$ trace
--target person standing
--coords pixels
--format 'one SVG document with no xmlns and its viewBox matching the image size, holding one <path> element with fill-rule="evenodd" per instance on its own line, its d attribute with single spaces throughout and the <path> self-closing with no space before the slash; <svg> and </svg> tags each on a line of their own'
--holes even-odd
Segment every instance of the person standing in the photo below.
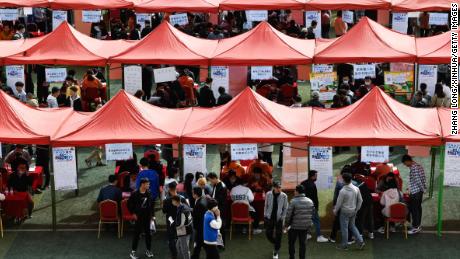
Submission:
<svg viewBox="0 0 460 259">
<path fill-rule="evenodd" d="M 224 217 L 227 204 L 227 195 L 228 191 L 224 183 L 221 181 L 219 179 L 215 173 L 208 173 L 208 178 L 212 186 L 211 197 L 211 198 L 215 199 L 218 203 L 218 208 L 221 213 L 223 223 L 220 232 L 221 232 L 224 243 L 225 243 L 225 234 L 224 230 L 225 226 L 225 217 Z"/>
<path fill-rule="evenodd" d="M 141 98 L 145 101 L 147 101 L 151 98 L 152 92 L 152 87 L 154 83 L 154 76 L 153 67 L 150 65 L 143 65 L 142 68 L 142 89 L 144 92 L 144 96 Z M 146 28 L 144 28 L 143 33 L 145 29 Z"/>
<path fill-rule="evenodd" d="M 194 247 L 191 259 L 199 259 L 201 250 L 204 246 L 203 227 L 203 220 L 207 210 L 207 201 L 206 197 L 203 193 L 202 189 L 199 187 L 193 187 L 193 196 L 195 203 L 192 214 L 193 218 L 194 236 Z"/>
<path fill-rule="evenodd" d="M 337 14 L 337 16 L 334 22 L 334 26 L 336 37 L 339 37 L 343 35 L 347 32 L 348 28 L 347 22 L 343 21 L 342 15 L 342 11 L 338 11 Z"/>
<path fill-rule="evenodd" d="M 47 103 L 49 108 L 58 108 L 59 106 L 58 102 L 57 101 L 57 95 L 58 97 L 60 93 L 60 89 L 56 87 L 53 87 L 51 92 L 52 93 L 48 95 L 47 99 Z"/>
<path fill-rule="evenodd" d="M 227 94 L 225 88 L 221 86 L 221 87 L 218 88 L 219 96 L 217 100 L 217 106 L 223 105 L 231 101 L 233 97 L 231 95 Z"/>
<path fill-rule="evenodd" d="M 143 178 L 147 178 L 149 180 L 150 192 L 151 193 L 153 202 L 158 198 L 159 194 L 159 177 L 157 172 L 151 169 L 149 169 L 149 164 L 150 166 L 149 160 L 144 157 L 140 159 L 140 162 L 141 170 L 139 173 L 136 180 L 136 188 L 138 189 L 140 186 L 141 181 Z"/>
<path fill-rule="evenodd" d="M 302 185 L 297 185 L 295 191 L 295 197 L 291 201 L 288 208 L 286 216 L 286 222 L 285 227 L 288 231 L 289 255 L 291 259 L 295 259 L 295 244 L 298 238 L 299 240 L 299 259 L 306 259 L 306 243 L 307 233 L 312 223 L 312 216 L 314 208 L 314 204 L 312 200 L 306 197 L 304 193 L 305 191 Z"/>
<path fill-rule="evenodd" d="M 198 105 L 201 107 L 206 107 L 210 108 L 215 106 L 216 104 L 216 100 L 213 92 L 211 88 L 213 79 L 208 77 L 205 84 L 200 90 L 198 98 Z"/>
<path fill-rule="evenodd" d="M 204 217 L 203 227 L 204 237 L 204 243 L 206 254 L 206 259 L 221 259 L 217 248 L 219 231 L 221 229 L 222 225 L 221 213 L 218 207 L 218 202 L 214 199 L 209 199 L 207 206 L 208 209 Z"/>
<path fill-rule="evenodd" d="M 264 212 L 264 218 L 265 222 L 266 234 L 267 239 L 274 245 L 273 259 L 278 259 L 279 253 L 281 246 L 282 235 L 283 227 L 283 223 L 285 220 L 288 204 L 288 198 L 286 194 L 282 190 L 281 186 L 279 182 L 274 182 L 272 191 L 267 192 L 265 201 Z"/>
<path fill-rule="evenodd" d="M 330 24 L 330 11 L 328 10 L 321 12 L 321 30 L 322 38 L 329 38 L 329 33 L 331 25 Z"/>
<path fill-rule="evenodd" d="M 317 174 L 319 173 L 315 170 L 310 170 L 308 175 L 308 179 L 302 182 L 301 184 L 303 187 L 305 191 L 305 196 L 313 201 L 315 207 L 313 211 L 312 220 L 313 224 L 314 224 L 317 237 L 317 242 L 320 243 L 328 242 L 328 239 L 321 235 L 320 220 L 318 212 L 319 208 L 319 203 L 316 184 L 315 183 L 317 179 Z M 309 239 L 312 237 L 308 234 L 307 239 Z"/>
<path fill-rule="evenodd" d="M 342 245 L 336 248 L 343 250 L 348 250 L 348 231 L 351 230 L 353 235 L 358 242 L 359 249 L 362 250 L 365 245 L 363 239 L 355 225 L 355 221 L 357 213 L 362 205 L 362 199 L 359 188 L 352 184 L 352 175 L 349 173 L 344 173 L 342 176 L 345 185 L 343 187 L 340 191 L 337 200 L 336 204 L 333 210 L 334 215 L 338 215 L 340 210 L 340 226 L 342 237 L 341 241 Z"/>
<path fill-rule="evenodd" d="M 150 226 L 153 215 L 154 206 L 153 205 L 153 201 L 150 193 L 149 192 L 150 184 L 148 178 L 143 178 L 145 179 L 141 179 L 139 189 L 132 193 L 128 201 L 128 209 L 134 216 L 135 222 L 136 220 L 134 235 L 132 245 L 132 250 L 130 254 L 130 259 L 137 259 L 138 257 L 136 254 L 139 240 L 140 238 L 140 234 L 144 232 L 146 245 L 146 250 L 145 254 L 147 258 L 153 258 L 153 254 L 151 251 L 151 231 Z"/>
<path fill-rule="evenodd" d="M 66 105 L 67 107 L 71 107 L 75 110 L 73 111 L 83 111 L 83 108 L 80 96 L 78 96 L 78 89 L 76 86 L 72 86 L 70 87 L 70 91 L 71 95 L 66 99 Z"/>
<path fill-rule="evenodd" d="M 186 203 L 182 202 L 181 197 L 176 195 L 172 197 L 172 203 L 177 209 L 177 214 L 175 220 L 175 224 L 177 236 L 176 248 L 178 252 L 178 258 L 183 259 L 190 259 L 190 252 L 189 248 L 190 236 L 193 230 L 192 225 L 193 221 L 191 212 L 192 210 Z"/>
<path fill-rule="evenodd" d="M 177 215 L 177 207 L 173 206 L 172 197 L 177 196 L 181 197 L 181 203 L 187 203 L 184 197 L 178 195 L 176 188 L 177 186 L 177 182 L 172 182 L 167 186 L 168 196 L 164 201 L 162 210 L 165 215 L 167 231 L 168 242 L 168 246 L 171 254 L 171 258 L 176 259 L 178 254 L 176 246 L 176 242 L 177 236 L 174 221 Z"/>
<path fill-rule="evenodd" d="M 414 161 L 410 155 L 404 155 L 402 158 L 402 163 L 410 169 L 409 178 L 409 211 L 411 215 L 412 228 L 408 232 L 408 234 L 415 234 L 421 232 L 422 206 L 423 195 L 426 190 L 426 179 L 425 172 L 422 166 Z"/>
</svg>

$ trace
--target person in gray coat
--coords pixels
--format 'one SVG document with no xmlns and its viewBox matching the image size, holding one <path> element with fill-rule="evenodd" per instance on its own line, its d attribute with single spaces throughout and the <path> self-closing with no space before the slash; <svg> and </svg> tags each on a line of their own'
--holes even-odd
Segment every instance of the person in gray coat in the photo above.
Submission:
<svg viewBox="0 0 460 259">
<path fill-rule="evenodd" d="M 312 224 L 312 217 L 314 208 L 314 204 L 312 200 L 306 197 L 304 193 L 304 187 L 301 185 L 297 185 L 295 191 L 295 197 L 291 201 L 290 205 L 289 205 L 286 217 L 286 228 L 288 231 L 288 235 L 289 251 L 290 259 L 295 259 L 295 244 L 298 237 L 299 240 L 299 259 L 305 259 L 306 251 L 306 243 L 307 233 L 310 228 Z"/>
<path fill-rule="evenodd" d="M 281 245 L 283 226 L 288 206 L 288 198 L 286 194 L 282 190 L 280 182 L 274 182 L 272 191 L 267 192 L 265 201 L 264 214 L 264 223 L 266 230 L 266 234 L 267 238 L 274 246 L 273 259 L 278 259 L 278 256 Z"/>
<path fill-rule="evenodd" d="M 345 185 L 340 191 L 337 200 L 336 204 L 333 211 L 336 216 L 340 210 L 340 224 L 342 239 L 342 245 L 337 247 L 338 249 L 347 250 L 348 248 L 348 230 L 352 231 L 353 235 L 358 242 L 359 249 L 362 250 L 365 245 L 363 239 L 355 225 L 355 221 L 357 213 L 361 207 L 363 200 L 359 188 L 352 184 L 352 176 L 349 172 L 342 175 Z"/>
</svg>

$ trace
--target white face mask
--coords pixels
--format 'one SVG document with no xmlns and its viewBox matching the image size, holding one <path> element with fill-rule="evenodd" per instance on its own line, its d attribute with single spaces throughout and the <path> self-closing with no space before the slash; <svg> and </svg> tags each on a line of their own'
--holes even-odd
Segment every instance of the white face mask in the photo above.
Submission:
<svg viewBox="0 0 460 259">
<path fill-rule="evenodd" d="M 365 85 L 367 86 L 371 85 L 371 82 L 369 81 L 365 81 Z"/>
<path fill-rule="evenodd" d="M 344 80 L 343 82 L 344 84 L 348 84 L 350 82 L 348 80 Z"/>
</svg>

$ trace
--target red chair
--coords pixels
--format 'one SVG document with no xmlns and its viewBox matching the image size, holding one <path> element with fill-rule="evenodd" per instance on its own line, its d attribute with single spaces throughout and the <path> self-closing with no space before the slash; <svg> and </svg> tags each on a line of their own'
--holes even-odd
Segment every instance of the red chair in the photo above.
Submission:
<svg viewBox="0 0 460 259">
<path fill-rule="evenodd" d="M 403 203 L 396 203 L 390 206 L 390 216 L 389 218 L 385 218 L 385 224 L 386 238 L 389 239 L 389 230 L 390 222 L 397 223 L 402 223 L 404 227 L 404 235 L 406 240 L 407 238 L 407 227 L 406 223 L 407 219 L 407 206 Z"/>
<path fill-rule="evenodd" d="M 118 206 L 117 202 L 110 200 L 106 200 L 99 203 L 100 218 L 99 222 L 98 231 L 98 239 L 100 238 L 100 234 L 101 226 L 103 223 L 110 224 L 117 224 L 118 228 L 118 238 L 120 238 L 120 218 L 118 212 Z"/>
<path fill-rule="evenodd" d="M 369 177 L 366 177 L 364 181 L 366 185 L 371 192 L 375 192 L 377 183 L 376 184 L 376 180 L 372 177 L 368 176 Z"/>
<path fill-rule="evenodd" d="M 252 228 L 253 219 L 251 217 L 249 211 L 249 205 L 245 203 L 239 202 L 234 202 L 231 206 L 231 219 L 230 236 L 230 240 L 232 239 L 232 235 L 233 227 L 234 224 L 248 224 L 249 228 L 249 232 L 248 230 L 249 235 L 248 239 L 251 240 Z"/>
<path fill-rule="evenodd" d="M 127 199 L 123 199 L 121 203 L 121 207 L 122 211 L 121 212 L 122 216 L 121 223 L 121 229 L 120 236 L 123 237 L 124 225 L 124 221 L 134 221 L 135 219 L 134 214 L 131 213 L 128 209 L 127 203 L 128 201 Z"/>
<path fill-rule="evenodd" d="M 117 177 L 117 186 L 121 189 L 123 190 L 124 188 L 125 181 L 124 183 L 124 181 L 126 176 L 129 175 L 129 172 L 125 171 L 123 172 L 118 174 Z"/>
</svg>

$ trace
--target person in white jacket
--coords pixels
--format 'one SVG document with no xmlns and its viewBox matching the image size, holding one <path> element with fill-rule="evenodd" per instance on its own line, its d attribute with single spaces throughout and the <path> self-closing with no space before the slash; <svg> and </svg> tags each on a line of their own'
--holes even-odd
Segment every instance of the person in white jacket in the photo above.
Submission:
<svg viewBox="0 0 460 259">
<path fill-rule="evenodd" d="M 252 191 L 246 186 L 242 184 L 240 184 L 233 188 L 232 189 L 230 195 L 233 202 L 239 202 L 244 203 L 249 205 L 249 210 L 250 214 L 254 221 L 253 223 L 254 231 L 253 229 L 253 234 L 259 234 L 263 231 L 259 228 L 259 218 L 257 213 L 253 207 L 252 208 L 251 204 L 254 200 L 254 196 Z M 245 229 L 243 229 L 243 232 L 245 232 Z"/>
<path fill-rule="evenodd" d="M 387 183 L 388 189 L 384 192 L 383 192 L 380 200 L 380 204 L 385 207 L 382 210 L 382 214 L 386 217 L 390 217 L 390 207 L 394 204 L 400 202 L 400 198 L 402 197 L 402 193 L 398 190 L 396 181 L 393 179 L 388 182 Z M 382 227 L 377 230 L 381 233 L 384 233 L 384 227 Z M 391 232 L 394 232 L 395 230 L 394 226 L 391 226 Z"/>
</svg>

